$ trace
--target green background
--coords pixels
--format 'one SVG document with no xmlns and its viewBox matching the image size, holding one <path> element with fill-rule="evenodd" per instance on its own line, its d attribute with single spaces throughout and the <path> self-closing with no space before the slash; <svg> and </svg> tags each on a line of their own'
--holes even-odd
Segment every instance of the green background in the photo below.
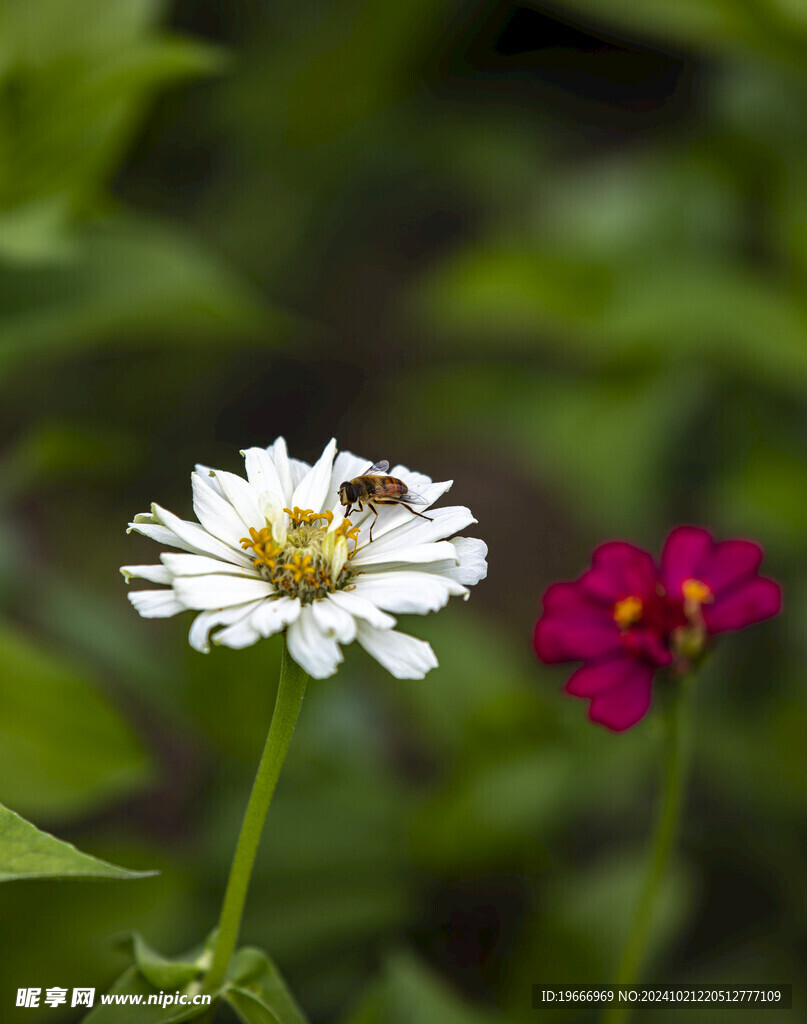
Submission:
<svg viewBox="0 0 807 1024">
<path fill-rule="evenodd" d="M 403 627 L 433 642 L 441 667 L 421 682 L 396 681 L 354 648 L 336 678 L 312 684 L 259 858 L 242 937 L 272 952 L 315 1024 L 586 1024 L 591 1013 L 532 1011 L 531 984 L 605 982 L 613 971 L 652 815 L 660 724 L 654 715 L 617 736 L 587 722 L 585 704 L 560 694 L 567 671 L 538 665 L 529 643 L 545 585 L 580 573 L 596 543 L 618 535 L 657 551 L 670 527 L 688 521 L 765 543 L 768 571 L 785 586 L 785 614 L 744 634 L 725 637 L 695 685 L 693 768 L 681 841 L 661 904 L 648 977 L 663 983 L 794 983 L 796 1010 L 747 1014 L 742 1020 L 805 1020 L 801 967 L 805 951 L 805 654 L 807 279 L 807 7 L 798 0 L 572 0 L 522 5 L 474 0 L 178 0 L 3 0 L 0 24 L 0 801 L 91 853 L 161 877 L 131 882 L 8 883 L 0 892 L 0 1018 L 65 1023 L 71 1010 L 14 1010 L 17 986 L 107 986 L 126 966 L 114 939 L 136 928 L 167 954 L 193 946 L 214 924 L 235 835 L 273 702 L 279 643 L 201 656 L 186 645 L 187 620 L 142 621 L 129 606 L 118 565 L 156 560 L 157 547 L 124 527 L 153 500 L 188 518 L 193 463 L 239 471 L 238 449 L 286 436 L 293 454 L 313 460 L 333 433 L 342 447 L 456 480 L 451 499 L 472 506 L 490 548 L 490 575 L 464 604 Z M 664 1024 L 680 1015 L 657 1010 L 637 1018 Z"/>
</svg>

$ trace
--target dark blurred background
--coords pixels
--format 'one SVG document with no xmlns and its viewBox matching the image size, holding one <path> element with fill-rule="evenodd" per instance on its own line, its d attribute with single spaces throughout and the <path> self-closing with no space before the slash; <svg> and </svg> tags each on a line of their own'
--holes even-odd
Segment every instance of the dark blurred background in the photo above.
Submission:
<svg viewBox="0 0 807 1024">
<path fill-rule="evenodd" d="M 0 890 L 2 1019 L 18 986 L 107 986 L 126 964 L 112 940 L 134 928 L 167 954 L 192 946 L 214 925 L 234 839 L 273 702 L 279 644 L 199 655 L 186 645 L 187 620 L 144 621 L 129 608 L 118 565 L 156 560 L 156 546 L 124 529 L 153 500 L 190 517 L 189 470 L 197 461 L 239 471 L 238 449 L 286 436 L 293 454 L 312 460 L 333 433 L 342 447 L 456 480 L 451 498 L 474 509 L 490 549 L 490 574 L 467 603 L 403 626 L 433 642 L 441 667 L 422 682 L 398 682 L 354 649 L 336 678 L 312 686 L 261 849 L 242 937 L 274 955 L 315 1024 L 515 1024 L 532 1021 L 531 984 L 608 981 L 627 920 L 652 815 L 660 723 L 652 716 L 622 736 L 587 723 L 585 704 L 560 694 L 566 672 L 535 663 L 529 637 L 547 583 L 579 574 L 597 542 L 620 535 L 657 550 L 669 526 L 688 520 L 765 543 L 768 570 L 785 584 L 786 615 L 723 643 L 697 681 L 692 776 L 680 846 L 661 903 L 648 977 L 661 982 L 795 983 L 800 1006 L 805 929 L 805 632 L 807 280 L 807 6 L 795 0 L 568 0 L 530 4 L 473 0 L 178 0 L 7 0 L 0 4 L 0 801 L 92 853 L 163 874 L 143 882 L 8 884 Z M 27 1021 L 71 1021 L 71 1010 L 15 1011 Z M 591 1021 L 590 1013 L 540 1012 L 546 1024 Z"/>
</svg>

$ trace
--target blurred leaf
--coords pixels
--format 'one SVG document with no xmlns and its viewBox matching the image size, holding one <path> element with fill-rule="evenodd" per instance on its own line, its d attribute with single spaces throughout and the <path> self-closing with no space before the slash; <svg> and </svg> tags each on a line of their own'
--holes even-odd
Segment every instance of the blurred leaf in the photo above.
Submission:
<svg viewBox="0 0 807 1024">
<path fill-rule="evenodd" d="M 145 450 L 144 439 L 129 431 L 116 430 L 108 425 L 40 419 L 11 446 L 7 447 L 2 465 L 3 485 L 3 499 L 16 498 L 47 485 L 68 481 L 75 482 L 77 474 L 108 476 L 119 464 L 120 452 L 125 450 L 133 463 Z"/>
<path fill-rule="evenodd" d="M 408 951 L 390 955 L 386 962 L 382 979 L 371 987 L 370 992 L 360 1002 L 358 1008 L 345 1019 L 344 1024 L 487 1024 L 504 1023 L 504 1018 L 478 1010 L 463 1001 Z"/>
<path fill-rule="evenodd" d="M 74 846 L 38 829 L 14 812 L 0 805 L 0 881 L 18 880 L 40 878 L 93 878 L 138 879 L 152 876 L 157 873 L 153 871 L 138 872 L 118 867 L 80 851 Z"/>
<path fill-rule="evenodd" d="M 572 751 L 553 746 L 540 745 L 536 748 L 502 752 L 498 758 L 489 762 L 475 759 L 426 804 L 413 832 L 413 847 L 418 861 L 443 872 L 457 863 L 478 868 L 509 857 L 510 852 L 535 841 L 533 837 L 549 834 L 564 819 L 574 776 L 574 756 Z"/>
<path fill-rule="evenodd" d="M 682 443 L 693 418 L 701 410 L 710 381 L 695 368 L 678 367 L 649 375 L 606 373 L 586 377 L 549 373 L 531 376 L 509 365 L 485 362 L 463 368 L 463 373 L 427 371 L 420 380 L 408 380 L 406 389 L 431 411 L 422 429 L 458 439 L 474 438 L 480 445 L 498 445 L 513 461 L 515 469 L 538 478 L 551 477 L 581 522 L 596 521 L 599 529 L 630 531 L 663 519 L 669 498 L 663 489 L 667 464 L 660 455 Z"/>
<path fill-rule="evenodd" d="M 522 248 L 486 244 L 465 250 L 423 281 L 414 297 L 415 309 L 451 344 L 474 342 L 482 351 L 494 339 L 505 338 L 513 350 L 564 351 L 591 368 L 604 369 L 615 360 L 637 369 L 657 366 L 660 360 L 669 365 L 696 368 L 715 366 L 748 376 L 750 380 L 765 379 L 786 391 L 801 394 L 807 387 L 807 311 L 798 294 L 722 259 L 705 259 L 701 253 L 660 252 L 649 260 L 644 249 L 623 262 L 596 260 L 589 254 L 569 254 L 552 247 L 545 252 L 526 238 Z"/>
<path fill-rule="evenodd" d="M 109 990 L 110 995 L 143 997 L 139 1004 L 133 1005 L 127 1000 L 120 1003 L 103 1004 L 99 1001 L 82 1020 L 82 1024 L 176 1024 L 197 1018 L 210 1011 L 210 1005 L 192 1005 L 183 1007 L 169 1006 L 160 1007 L 157 1003 L 150 1005 L 146 1002 L 150 996 L 161 996 L 161 989 L 150 984 L 134 967 L 130 967 L 120 977 Z M 185 990 L 180 994 L 193 996 L 197 993 Z"/>
<path fill-rule="evenodd" d="M 0 786 L 4 800 L 35 814 L 64 817 L 94 809 L 102 803 L 149 780 L 148 761 L 133 734 L 89 681 L 62 661 L 33 644 L 6 625 L 0 624 L 0 739 Z"/>
<path fill-rule="evenodd" d="M 570 872 L 565 879 L 557 879 L 549 898 L 548 917 L 562 920 L 564 928 L 574 931 L 588 943 L 597 957 L 601 958 L 607 976 L 615 971 L 644 877 L 647 853 L 644 848 L 638 851 L 624 851 L 583 871 Z M 696 892 L 693 877 L 682 865 L 673 863 L 667 871 L 661 885 L 654 910 L 654 918 L 646 953 L 647 963 L 651 962 L 661 948 L 672 941 L 692 912 Z"/>
<path fill-rule="evenodd" d="M 96 192 L 115 168 L 139 121 L 145 102 L 165 83 L 214 71 L 220 66 L 220 54 L 210 46 L 161 33 L 155 23 L 165 4 L 152 2 L 110 3 L 106 0 L 64 0 L 59 10 L 51 0 L 34 0 L 25 6 L 6 3 L 0 9 L 0 26 L 3 31 L 6 83 L 0 99 L 0 139 L 5 160 L 0 181 L 0 198 L 5 206 L 29 206 L 42 196 L 50 198 L 55 208 L 78 212 L 81 206 L 97 206 Z M 49 244 L 17 245 L 18 256 L 53 255 Z M 29 221 L 30 227 L 42 229 L 44 224 Z M 61 224 L 53 223 L 57 237 Z"/>
<path fill-rule="evenodd" d="M 600 0 L 562 0 L 561 7 L 566 17 L 576 20 L 593 18 L 605 34 L 625 30 L 663 37 L 677 43 L 720 53 L 734 50 L 759 57 L 766 55 L 790 64 L 795 69 L 804 70 L 799 56 L 807 30 L 807 20 L 803 9 L 793 0 L 764 0 L 752 3 L 727 2 L 723 0 L 679 0 L 674 5 L 661 0 L 622 0 L 609 4 L 605 16 Z"/>
<path fill-rule="evenodd" d="M 254 297 L 212 256 L 177 230 L 141 220 L 119 217 L 85 227 L 76 239 L 76 260 L 61 268 L 41 269 L 35 274 L 16 269 L 0 276 L 0 370 L 18 361 L 68 354 L 86 349 L 114 335 L 118 347 L 123 342 L 153 344 L 148 338 L 168 326 L 174 339 L 183 338 L 196 344 L 208 337 L 232 339 L 232 331 L 253 333 L 259 326 L 266 330 L 271 320 Z"/>
<path fill-rule="evenodd" d="M 804 511 L 807 506 L 807 476 L 804 471 L 804 460 L 793 454 L 766 446 L 757 446 L 740 465 L 720 479 L 714 481 L 710 504 L 716 517 L 732 528 L 755 534 L 783 549 L 803 550 L 807 538 L 804 527 Z"/>
<path fill-rule="evenodd" d="M 278 66 L 290 76 L 282 93 L 287 100 L 288 110 L 284 111 L 284 121 L 291 146 L 303 148 L 327 142 L 393 103 L 412 88 L 412 78 L 408 71 L 424 44 L 442 24 L 456 5 L 453 0 L 437 6 L 424 0 L 412 0 L 405 4 L 374 3 L 367 0 L 352 0 L 338 8 L 333 8 L 311 23 L 314 30 L 302 38 L 305 56 L 298 50 L 284 54 L 284 61 L 278 65 L 271 61 L 264 71 L 275 76 Z M 324 93 L 332 96 L 331 102 L 324 104 L 319 100 Z"/>
<path fill-rule="evenodd" d="M 49 262 L 64 263 L 75 252 L 69 234 L 69 210 L 63 197 L 48 197 L 0 212 L 0 262 L 23 265 L 35 265 Z"/>
<path fill-rule="evenodd" d="M 273 961 L 259 949 L 243 948 L 235 953 L 228 972 L 229 982 L 225 998 L 229 1001 L 245 1024 L 309 1024 Z"/>
</svg>

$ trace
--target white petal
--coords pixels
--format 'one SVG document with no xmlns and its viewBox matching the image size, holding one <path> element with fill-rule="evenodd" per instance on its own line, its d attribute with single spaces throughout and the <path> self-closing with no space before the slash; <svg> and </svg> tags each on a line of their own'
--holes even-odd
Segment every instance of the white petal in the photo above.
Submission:
<svg viewBox="0 0 807 1024">
<path fill-rule="evenodd" d="M 468 596 L 468 590 L 459 584 L 444 577 L 422 572 L 394 571 L 358 577 L 355 587 L 356 595 L 369 600 L 378 607 L 394 613 L 424 614 L 438 610 L 446 605 L 451 596 Z"/>
<path fill-rule="evenodd" d="M 336 641 L 323 635 L 317 626 L 310 605 L 304 608 L 298 618 L 289 628 L 287 632 L 288 649 L 292 658 L 314 678 L 320 679 L 327 678 L 335 673 L 339 664 L 343 659 L 342 651 Z"/>
<path fill-rule="evenodd" d="M 291 465 L 288 456 L 286 442 L 283 437 L 278 437 L 272 445 L 266 450 L 273 460 L 280 484 L 280 496 L 285 507 L 292 507 L 291 500 L 295 485 L 292 475 Z"/>
<path fill-rule="evenodd" d="M 209 642 L 209 635 L 211 630 L 219 626 L 226 626 L 231 625 L 253 611 L 264 602 L 261 600 L 233 606 L 200 612 L 194 619 L 189 632 L 189 643 L 195 649 L 203 653 L 208 653 L 210 649 Z"/>
<path fill-rule="evenodd" d="M 177 578 L 173 582 L 173 589 L 177 598 L 185 607 L 197 610 L 216 609 L 267 597 L 273 593 L 273 588 L 267 581 L 220 574 Z"/>
<path fill-rule="evenodd" d="M 379 551 L 374 543 L 368 544 L 357 553 L 351 564 L 355 567 L 378 569 L 383 566 L 389 568 L 404 567 L 410 564 L 419 564 L 443 561 L 449 561 L 454 565 L 458 559 L 453 543 L 444 541 L 436 543 L 405 546 L 386 551 Z"/>
<path fill-rule="evenodd" d="M 398 463 L 390 469 L 390 474 L 404 481 L 411 489 L 422 488 L 432 484 L 432 479 L 425 474 L 411 470 L 407 467 Z"/>
<path fill-rule="evenodd" d="M 147 618 L 159 618 L 170 617 L 187 609 L 178 601 L 171 589 L 143 590 L 128 593 L 128 598 L 140 615 Z"/>
<path fill-rule="evenodd" d="M 218 631 L 212 638 L 213 644 L 225 646 L 235 649 L 242 649 L 252 645 L 261 639 L 261 634 L 254 623 L 255 610 L 245 615 L 232 625 Z"/>
<path fill-rule="evenodd" d="M 289 457 L 288 461 L 292 483 L 292 487 L 296 488 L 308 472 L 311 467 L 307 462 L 295 458 Z"/>
<path fill-rule="evenodd" d="M 208 533 L 220 539 L 237 551 L 241 551 L 240 540 L 247 532 L 247 526 L 230 503 L 219 495 L 202 476 L 193 472 L 192 481 L 194 511 L 199 521 Z"/>
<path fill-rule="evenodd" d="M 140 578 L 154 583 L 171 585 L 172 577 L 171 572 L 163 565 L 131 565 L 122 567 L 121 566 L 120 571 L 124 576 L 127 583 L 133 578 Z"/>
<path fill-rule="evenodd" d="M 452 542 L 456 549 L 459 565 L 448 563 L 445 568 L 438 568 L 438 564 L 426 566 L 427 571 L 436 571 L 465 586 L 473 586 L 486 577 L 488 569 L 486 559 L 488 548 L 485 542 L 476 538 L 455 538 Z"/>
<path fill-rule="evenodd" d="M 261 579 L 259 571 L 251 567 L 245 567 L 205 556 L 190 554 L 179 554 L 167 552 L 160 556 L 164 565 L 172 577 L 179 576 L 196 576 L 220 573 Z"/>
<path fill-rule="evenodd" d="M 315 600 L 311 606 L 313 616 L 316 624 L 320 631 L 326 636 L 334 639 L 341 644 L 351 643 L 356 638 L 356 622 L 352 615 L 335 603 L 326 598 L 321 600 Z"/>
<path fill-rule="evenodd" d="M 289 508 L 298 507 L 302 509 L 322 510 L 329 492 L 332 468 L 336 449 L 336 439 L 331 439 L 320 457 L 295 488 Z"/>
<path fill-rule="evenodd" d="M 362 619 L 372 626 L 378 629 L 389 629 L 396 625 L 396 620 L 390 615 L 383 611 L 370 601 L 359 596 L 352 590 L 350 591 L 339 591 L 329 594 L 328 600 L 355 617 Z"/>
<path fill-rule="evenodd" d="M 302 606 L 299 599 L 283 597 L 275 600 L 263 601 L 252 617 L 252 624 L 260 633 L 264 637 L 268 637 L 280 631 L 293 622 L 299 617 Z"/>
<path fill-rule="evenodd" d="M 398 518 L 398 524 L 393 530 L 383 530 L 379 533 L 374 527 L 372 543 L 377 552 L 388 552 L 394 555 L 395 548 L 436 542 L 452 536 L 476 521 L 468 508 L 460 506 L 451 506 L 429 510 L 430 521 L 415 516 L 406 509 L 393 508 L 392 514 L 396 516 L 403 514 L 409 518 L 402 523 Z M 381 527 L 386 509 L 381 509 L 378 526 Z M 361 547 L 366 543 L 367 534 L 362 530 Z"/>
<path fill-rule="evenodd" d="M 421 679 L 432 669 L 437 667 L 438 663 L 431 646 L 426 642 L 394 630 L 378 630 L 359 622 L 357 639 L 362 647 L 397 679 Z"/>
<path fill-rule="evenodd" d="M 269 450 L 256 447 L 252 447 L 241 452 L 245 459 L 245 465 L 248 481 L 260 492 L 269 492 L 274 494 L 280 499 L 282 504 L 286 504 L 286 496 L 284 492 L 284 486 L 281 480 L 272 455 Z"/>
<path fill-rule="evenodd" d="M 155 522 L 151 514 L 145 513 L 136 515 L 133 521 L 128 524 L 127 533 L 136 532 L 154 540 L 161 545 L 179 548 L 183 550 L 194 550 L 191 545 L 182 541 L 170 528 Z"/>
<path fill-rule="evenodd" d="M 230 503 L 246 526 L 261 529 L 265 524 L 264 517 L 261 511 L 260 502 L 260 490 L 254 487 L 243 478 L 233 473 L 218 471 L 212 481 L 219 484 L 224 497 Z"/>
<path fill-rule="evenodd" d="M 398 527 L 416 521 L 425 522 L 402 504 L 387 506 L 379 506 L 379 520 L 373 525 L 373 513 L 365 513 L 360 520 L 361 527 L 360 544 L 366 543 L 369 539 L 369 531 L 372 524 L 374 542 Z M 415 506 L 418 512 L 426 513 L 431 517 L 435 514 L 427 510 L 452 487 L 453 481 L 445 481 L 437 483 L 432 483 L 422 488 L 412 487 L 412 491 L 424 500 Z M 359 524 L 355 513 L 351 515 L 351 520 L 355 525 Z"/>
<path fill-rule="evenodd" d="M 277 545 L 285 546 L 287 538 L 287 529 L 288 525 L 287 518 L 284 508 L 277 496 L 272 492 L 262 492 L 259 499 L 260 507 L 264 522 L 268 523 L 271 529 L 273 539 Z"/>
<path fill-rule="evenodd" d="M 211 467 L 197 462 L 194 467 L 195 471 L 209 482 L 209 485 L 218 493 L 223 496 L 223 493 L 215 478 L 218 471 Z"/>
<path fill-rule="evenodd" d="M 241 550 L 235 551 L 228 545 L 210 534 L 199 525 L 182 520 L 155 503 L 152 507 L 154 517 L 172 532 L 181 543 L 173 542 L 172 546 L 180 547 L 193 553 L 208 555 L 239 565 L 251 566 L 251 561 Z"/>
</svg>

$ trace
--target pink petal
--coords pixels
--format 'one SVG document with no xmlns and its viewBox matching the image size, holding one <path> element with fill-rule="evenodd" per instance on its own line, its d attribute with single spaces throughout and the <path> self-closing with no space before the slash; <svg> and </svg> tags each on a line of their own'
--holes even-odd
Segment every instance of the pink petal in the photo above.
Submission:
<svg viewBox="0 0 807 1024">
<path fill-rule="evenodd" d="M 589 718 L 604 725 L 614 731 L 622 731 L 636 724 L 648 711 L 651 701 L 653 668 L 641 662 L 632 660 L 629 678 L 624 684 L 592 698 L 589 710 Z"/>
<path fill-rule="evenodd" d="M 716 545 L 711 555 L 700 569 L 702 575 L 697 577 L 711 588 L 714 594 L 718 594 L 744 578 L 757 575 L 763 556 L 763 550 L 758 544 L 745 540 L 727 540 Z"/>
<path fill-rule="evenodd" d="M 592 600 L 583 589 L 578 581 L 573 582 L 564 582 L 552 584 L 545 593 L 543 599 L 544 614 L 567 618 L 576 618 L 589 619 L 592 615 L 602 617 L 603 609 Z"/>
<path fill-rule="evenodd" d="M 613 541 L 602 545 L 595 550 L 592 559 L 592 569 L 582 576 L 580 582 L 586 592 L 591 596 L 599 600 L 611 603 L 625 596 L 647 594 L 654 590 L 657 574 L 656 567 L 651 555 L 629 543 L 620 541 Z"/>
<path fill-rule="evenodd" d="M 618 653 L 620 649 L 620 636 L 616 625 L 603 615 L 602 623 L 565 619 L 555 616 L 544 616 L 537 623 L 534 634 L 534 646 L 539 658 L 548 663 L 555 663 L 570 660 L 587 660 L 605 655 Z"/>
<path fill-rule="evenodd" d="M 700 527 L 682 526 L 674 529 L 669 535 L 665 543 L 661 558 L 661 576 L 662 582 L 669 596 L 675 598 L 681 597 L 681 584 L 688 579 L 699 579 L 706 582 L 699 573 L 702 565 L 708 564 L 707 559 L 713 548 L 713 539 L 710 533 Z"/>
<path fill-rule="evenodd" d="M 778 584 L 769 578 L 755 577 L 748 582 L 740 585 L 723 598 L 718 597 L 713 605 L 704 605 L 702 609 L 706 627 L 709 633 L 718 633 L 723 631 L 740 629 L 778 614 L 781 608 L 781 590 Z"/>
<path fill-rule="evenodd" d="M 573 673 L 565 686 L 566 692 L 573 696 L 584 698 L 589 698 L 626 683 L 632 678 L 633 666 L 631 659 L 627 656 L 618 656 L 610 660 L 584 665 Z"/>
</svg>

